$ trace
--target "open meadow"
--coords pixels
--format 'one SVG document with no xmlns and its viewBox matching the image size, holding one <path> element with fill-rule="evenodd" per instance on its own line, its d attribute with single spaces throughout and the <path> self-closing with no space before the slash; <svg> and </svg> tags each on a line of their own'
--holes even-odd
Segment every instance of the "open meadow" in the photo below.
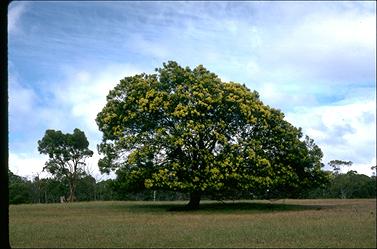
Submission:
<svg viewBox="0 0 377 249">
<path fill-rule="evenodd" d="M 349 248 L 353 247 L 376 248 L 376 199 L 333 200 L 294 200 L 262 201 L 229 201 L 222 203 L 214 201 L 201 201 L 201 210 L 193 211 L 185 211 L 181 208 L 187 203 L 178 201 L 166 202 L 139 202 L 133 201 L 85 202 L 58 204 L 33 204 L 11 205 L 9 209 L 10 242 L 12 247 L 32 247 L 57 248 L 68 247 L 72 248 L 85 247 L 96 248 L 113 247 L 198 247 L 205 248 L 246 247 L 250 248 L 261 247 L 292 247 Z"/>
</svg>

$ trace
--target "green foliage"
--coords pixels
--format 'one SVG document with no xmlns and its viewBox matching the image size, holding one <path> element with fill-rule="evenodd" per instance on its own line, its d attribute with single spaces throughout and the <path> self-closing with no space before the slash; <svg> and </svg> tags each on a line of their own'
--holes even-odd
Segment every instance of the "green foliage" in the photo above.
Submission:
<svg viewBox="0 0 377 249">
<path fill-rule="evenodd" d="M 76 192 L 77 193 L 76 196 L 78 200 L 83 201 L 88 201 L 96 199 L 96 182 L 95 178 L 90 175 L 86 175 L 80 179 L 77 183 Z"/>
<path fill-rule="evenodd" d="M 344 174 L 336 172 L 335 173 L 327 172 L 330 176 L 330 182 L 320 187 L 310 191 L 302 197 L 309 198 L 340 198 L 344 199 L 361 198 L 376 198 L 377 191 L 376 178 L 375 176 L 368 177 L 368 176 L 361 174 L 357 174 L 357 172 L 352 170 Z"/>
<path fill-rule="evenodd" d="M 18 176 L 9 171 L 8 170 L 9 182 L 9 204 L 32 203 L 60 203 L 60 196 L 67 196 L 69 193 L 69 184 L 67 179 L 49 178 L 42 178 L 36 177 L 31 181 L 30 181 L 23 177 Z M 113 200 L 120 199 L 111 186 L 114 180 L 109 179 L 109 180 L 97 182 L 91 175 L 83 174 L 77 181 L 76 196 L 78 201 L 108 200 Z M 143 200 L 143 197 L 139 198 Z"/>
<path fill-rule="evenodd" d="M 284 120 L 284 114 L 280 111 L 263 104 L 256 91 L 251 91 L 244 85 L 232 82 L 222 82 L 220 78 L 200 65 L 194 69 L 180 67 L 176 62 L 163 63 L 163 68 L 156 69 L 156 74 L 141 74 L 125 78 L 107 95 L 107 104 L 97 116 L 96 121 L 103 134 L 103 141 L 98 147 L 99 153 L 105 156 L 99 161 L 100 170 L 105 173 L 115 169 L 126 187 L 140 189 L 159 189 L 176 190 L 193 193 L 216 193 L 237 190 L 251 190 L 257 193 L 264 192 L 269 189 L 280 194 L 297 193 L 303 188 L 307 188 L 326 180 L 321 168 L 322 151 L 308 138 L 302 142 L 302 132 Z"/>
<path fill-rule="evenodd" d="M 68 192 L 69 186 L 67 179 L 63 178 L 64 179 L 50 178 L 44 178 L 40 179 L 39 177 L 35 177 L 33 183 L 33 202 L 36 203 L 49 203 L 60 202 L 60 197 L 63 196 L 67 196 Z"/>
<path fill-rule="evenodd" d="M 9 170 L 8 171 L 9 192 L 9 204 L 31 203 L 31 195 L 30 182 L 26 179 L 21 177 L 14 174 Z"/>
<path fill-rule="evenodd" d="M 336 175 L 332 181 L 329 190 L 329 195 L 334 198 L 340 198 L 344 199 L 349 198 L 371 198 L 376 197 L 376 181 L 375 177 L 369 177 L 365 175 L 361 174 L 356 174 L 358 173 L 354 171 L 350 171 L 345 174 Z"/>
<path fill-rule="evenodd" d="M 110 179 L 107 180 L 98 182 L 96 185 L 96 200 L 116 200 L 120 199 L 117 192 L 113 189 L 114 180 Z"/>
<path fill-rule="evenodd" d="M 38 141 L 38 149 L 41 154 L 45 154 L 49 156 L 49 160 L 45 164 L 44 170 L 45 170 L 53 175 L 58 179 L 67 180 L 68 182 L 70 191 L 68 199 L 70 201 L 74 201 L 75 199 L 76 184 L 78 179 L 84 174 L 83 167 L 85 164 L 85 159 L 92 156 L 93 152 L 88 149 L 89 143 L 84 132 L 76 128 L 72 134 L 65 134 L 60 131 L 50 130 L 46 130 L 44 137 Z"/>
</svg>

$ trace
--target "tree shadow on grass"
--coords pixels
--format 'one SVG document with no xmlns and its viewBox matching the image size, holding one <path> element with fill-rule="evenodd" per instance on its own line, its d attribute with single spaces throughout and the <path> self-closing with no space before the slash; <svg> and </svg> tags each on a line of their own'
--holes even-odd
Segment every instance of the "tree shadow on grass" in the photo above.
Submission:
<svg viewBox="0 0 377 249">
<path fill-rule="evenodd" d="M 186 204 L 180 203 L 175 204 L 171 203 L 162 203 L 160 202 L 157 204 L 152 203 L 138 204 L 129 205 L 130 211 L 137 212 L 184 212 L 217 213 L 249 212 L 261 213 L 266 212 L 277 212 L 294 211 L 317 210 L 325 209 L 329 208 L 328 206 L 314 205 L 301 205 L 293 204 L 271 203 L 241 202 L 221 202 L 205 203 L 201 203 L 198 210 L 192 210 L 187 207 Z"/>
</svg>

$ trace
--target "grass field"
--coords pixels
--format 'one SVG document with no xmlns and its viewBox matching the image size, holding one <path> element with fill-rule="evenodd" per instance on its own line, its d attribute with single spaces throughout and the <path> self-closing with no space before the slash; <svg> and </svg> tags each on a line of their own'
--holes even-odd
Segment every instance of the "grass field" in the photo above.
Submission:
<svg viewBox="0 0 377 249">
<path fill-rule="evenodd" d="M 187 202 L 86 202 L 66 204 L 43 204 L 11 205 L 9 213 L 10 239 L 12 247 L 41 247 L 54 248 L 68 247 L 72 248 L 85 247 L 96 248 L 113 247 L 212 247 L 216 248 L 233 247 L 244 247 L 253 248 L 257 247 L 300 248 L 327 247 L 336 248 L 363 247 L 376 248 L 376 199 L 367 199 L 365 200 L 281 200 L 273 202 L 267 201 L 243 201 L 222 203 L 211 201 L 202 201 L 200 211 L 178 211 Z"/>
</svg>

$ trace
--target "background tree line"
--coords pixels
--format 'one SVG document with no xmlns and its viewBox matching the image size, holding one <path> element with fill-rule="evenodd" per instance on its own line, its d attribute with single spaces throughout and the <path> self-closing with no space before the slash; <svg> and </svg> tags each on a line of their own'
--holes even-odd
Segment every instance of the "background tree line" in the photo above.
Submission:
<svg viewBox="0 0 377 249">
<path fill-rule="evenodd" d="M 188 198 L 188 195 L 182 193 L 170 191 L 157 191 L 147 190 L 139 192 L 125 192 L 117 190 L 117 182 L 112 179 L 96 181 L 94 177 L 89 174 L 86 174 L 77 180 L 76 199 L 78 201 L 94 201 L 123 200 L 184 200 Z M 40 178 L 37 176 L 30 180 L 25 177 L 17 176 L 8 169 L 9 189 L 9 204 L 38 203 L 59 203 L 61 195 L 65 197 L 69 196 L 69 183 L 65 180 L 53 178 Z"/>
<path fill-rule="evenodd" d="M 326 185 L 305 193 L 304 198 L 340 198 L 344 199 L 361 198 L 376 198 L 376 176 L 374 175 L 370 177 L 363 174 L 358 174 L 357 171 L 350 170 L 346 173 L 331 173 L 331 178 L 330 183 Z"/>
<path fill-rule="evenodd" d="M 76 192 L 77 201 L 88 201 L 127 200 L 187 200 L 190 196 L 186 193 L 159 190 L 157 191 L 150 190 L 139 191 L 125 191 L 118 187 L 120 183 L 116 180 L 110 179 L 97 182 L 93 176 L 87 174 L 78 180 Z M 40 178 L 37 176 L 31 180 L 14 174 L 9 170 L 9 204 L 34 203 L 56 203 L 60 202 L 60 196 L 69 196 L 69 191 L 68 183 L 54 178 Z M 376 175 L 370 177 L 351 170 L 346 173 L 330 172 L 330 183 L 307 192 L 300 193 L 296 198 L 376 198 Z M 264 194 L 257 194 L 245 191 L 229 191 L 229 192 L 218 194 L 207 194 L 202 197 L 205 199 L 265 199 L 270 197 L 267 190 Z"/>
<path fill-rule="evenodd" d="M 14 174 L 8 170 L 9 184 L 9 204 L 28 203 L 51 203 L 60 202 L 60 197 L 63 196 L 65 197 L 69 195 L 69 189 L 67 180 L 54 178 L 40 178 L 36 176 L 31 180 Z M 96 180 L 90 175 L 86 174 L 79 179 L 77 185 L 77 199 L 83 201 L 97 200 L 97 196 L 102 199 L 106 199 L 106 194 L 103 193 L 103 189 L 110 189 L 104 186 L 106 181 L 96 183 Z"/>
</svg>

